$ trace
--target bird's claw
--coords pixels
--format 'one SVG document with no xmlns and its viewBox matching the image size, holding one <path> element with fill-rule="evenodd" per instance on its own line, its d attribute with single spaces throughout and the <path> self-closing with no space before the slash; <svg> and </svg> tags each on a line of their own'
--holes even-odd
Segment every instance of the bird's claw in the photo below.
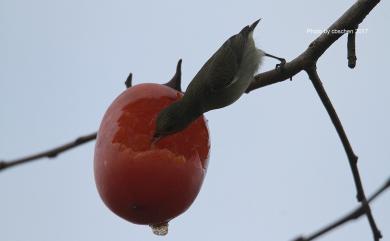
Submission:
<svg viewBox="0 0 390 241">
<path fill-rule="evenodd" d="M 279 72 L 283 73 L 283 68 L 286 63 L 286 60 L 283 58 L 278 57 L 267 53 L 265 52 L 264 51 L 264 56 L 272 58 L 280 61 L 280 63 L 275 66 L 275 70 L 279 71 Z"/>
<path fill-rule="evenodd" d="M 284 66 L 286 63 L 286 61 L 283 57 L 282 59 L 281 57 L 280 62 L 279 64 L 276 64 L 275 69 L 276 70 L 282 73 L 283 71 Z"/>
</svg>

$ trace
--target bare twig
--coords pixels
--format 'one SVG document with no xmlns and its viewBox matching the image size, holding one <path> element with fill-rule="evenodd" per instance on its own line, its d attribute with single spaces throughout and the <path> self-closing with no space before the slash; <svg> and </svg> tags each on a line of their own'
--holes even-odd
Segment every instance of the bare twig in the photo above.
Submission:
<svg viewBox="0 0 390 241">
<path fill-rule="evenodd" d="M 310 235 L 306 237 L 301 236 L 294 240 L 295 241 L 310 241 L 315 239 L 333 230 L 350 221 L 358 219 L 360 217 L 366 213 L 366 205 L 362 204 L 351 212 L 322 228 Z M 387 189 L 390 188 L 390 178 L 389 178 L 386 183 L 383 184 L 368 200 L 368 202 L 371 202 Z"/>
<path fill-rule="evenodd" d="M 347 154 L 350 166 L 353 176 L 357 192 L 357 198 L 359 202 L 361 202 L 366 211 L 367 217 L 374 236 L 374 240 L 379 240 L 382 236 L 378 228 L 372 215 L 371 210 L 366 198 L 362 184 L 361 179 L 357 165 L 358 158 L 353 151 L 353 150 L 346 134 L 339 118 L 326 92 L 318 75 L 315 64 L 305 69 L 324 106 L 328 113 L 344 147 L 346 154 Z"/>
<path fill-rule="evenodd" d="M 353 32 L 352 33 L 348 33 L 347 46 L 347 53 L 348 63 L 348 67 L 352 69 L 356 66 L 356 59 L 357 61 L 356 52 L 355 44 L 356 40 L 356 31 L 358 27 L 357 25 L 353 30 Z"/>
<path fill-rule="evenodd" d="M 0 171 L 2 171 L 10 167 L 26 163 L 43 158 L 54 158 L 63 152 L 93 140 L 96 139 L 97 134 L 95 131 L 94 133 L 87 135 L 78 137 L 77 139 L 73 141 L 46 151 L 35 154 L 18 159 L 9 161 L 0 161 Z"/>
</svg>

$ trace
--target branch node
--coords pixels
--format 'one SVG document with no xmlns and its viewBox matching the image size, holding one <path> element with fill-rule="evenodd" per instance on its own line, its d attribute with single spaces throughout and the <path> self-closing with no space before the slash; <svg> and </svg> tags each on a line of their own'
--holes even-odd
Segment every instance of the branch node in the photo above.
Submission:
<svg viewBox="0 0 390 241">
<path fill-rule="evenodd" d="M 85 136 L 80 136 L 82 137 L 78 137 L 76 140 L 75 138 L 75 142 L 74 140 L 75 144 L 80 144 L 85 141 Z"/>
<path fill-rule="evenodd" d="M 296 238 L 292 241 L 307 241 L 307 239 L 305 238 L 306 237 L 300 236 Z"/>
<path fill-rule="evenodd" d="M 48 153 L 47 156 L 49 158 L 53 158 L 57 157 L 58 153 L 54 152 L 50 153 Z"/>
<path fill-rule="evenodd" d="M 0 171 L 2 171 L 13 166 L 16 166 L 43 158 L 52 158 L 56 157 L 60 154 L 68 150 L 76 147 L 80 145 L 96 139 L 97 135 L 97 132 L 94 132 L 94 133 L 76 138 L 74 141 L 70 142 L 43 152 L 42 152 L 28 156 L 14 160 L 8 161 L 1 161 L 0 164 Z"/>
<path fill-rule="evenodd" d="M 350 221 L 357 219 L 366 213 L 367 213 L 368 202 L 364 203 L 366 204 L 363 203 L 356 208 L 351 212 L 340 218 L 325 226 L 312 234 L 305 237 L 301 236 L 293 241 L 311 241 L 341 226 Z M 369 200 L 370 203 L 372 201 L 385 191 L 390 185 L 390 180 L 379 188 L 372 194 L 368 200 Z M 379 240 L 381 236 L 380 232 L 373 232 L 375 240 Z"/>
</svg>

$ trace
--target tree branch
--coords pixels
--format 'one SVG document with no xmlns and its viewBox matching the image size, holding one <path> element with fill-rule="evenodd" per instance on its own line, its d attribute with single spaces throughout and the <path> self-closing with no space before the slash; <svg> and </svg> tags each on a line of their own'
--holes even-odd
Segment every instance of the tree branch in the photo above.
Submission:
<svg viewBox="0 0 390 241">
<path fill-rule="evenodd" d="M 366 205 L 363 204 L 361 205 L 351 212 L 342 217 L 335 221 L 320 229 L 307 237 L 302 237 L 304 236 L 299 237 L 293 241 L 310 241 L 315 239 L 333 230 L 350 221 L 358 219 L 360 217 L 365 214 L 366 210 Z M 385 183 L 375 192 L 372 195 L 368 200 L 369 203 L 373 201 L 375 199 L 382 193 L 389 188 L 390 188 L 390 178 L 389 178 L 386 183 Z"/>
<path fill-rule="evenodd" d="M 253 81 L 246 91 L 248 93 L 253 90 L 259 88 L 289 79 L 303 70 L 307 72 L 323 103 L 338 133 L 348 157 L 354 180 L 357 191 L 357 199 L 365 208 L 365 212 L 369 221 L 373 234 L 375 240 L 379 240 L 382 236 L 376 225 L 369 206 L 365 196 L 357 166 L 357 157 L 354 153 L 347 137 L 340 121 L 324 89 L 316 71 L 316 62 L 328 48 L 344 34 L 348 30 L 355 29 L 364 19 L 369 13 L 381 0 L 358 0 L 335 22 L 329 27 L 327 32 L 322 34 L 314 40 L 304 52 L 290 62 L 286 63 L 281 70 L 272 70 L 256 75 Z M 352 49 L 351 42 L 347 48 Z"/>
<path fill-rule="evenodd" d="M 87 135 L 78 137 L 78 138 L 73 141 L 54 148 L 47 151 L 42 152 L 28 156 L 19 159 L 8 161 L 0 161 L 0 171 L 2 171 L 10 167 L 22 164 L 27 163 L 43 158 L 54 158 L 56 157 L 63 152 L 76 147 L 93 140 L 96 139 L 97 134 L 95 131 L 94 133 Z"/>
<path fill-rule="evenodd" d="M 365 209 L 368 220 L 374 236 L 374 240 L 379 240 L 382 236 L 377 226 L 373 217 L 365 195 L 357 165 L 358 158 L 353 151 L 353 150 L 346 134 L 339 118 L 326 92 L 318 75 L 315 64 L 305 69 L 324 106 L 328 113 L 344 147 L 345 151 L 347 155 L 352 172 L 357 192 L 357 198 L 359 202 L 361 202 Z"/>
<path fill-rule="evenodd" d="M 324 33 L 315 39 L 304 52 L 290 62 L 287 62 L 284 66 L 282 71 L 276 70 L 272 70 L 256 75 L 253 81 L 246 91 L 248 93 L 253 90 L 289 79 L 301 71 L 304 70 L 311 65 L 315 64 L 317 61 L 328 48 L 346 32 L 344 30 L 355 29 L 364 19 L 370 12 L 381 0 L 357 0 L 341 17 L 328 28 L 329 33 Z"/>
</svg>

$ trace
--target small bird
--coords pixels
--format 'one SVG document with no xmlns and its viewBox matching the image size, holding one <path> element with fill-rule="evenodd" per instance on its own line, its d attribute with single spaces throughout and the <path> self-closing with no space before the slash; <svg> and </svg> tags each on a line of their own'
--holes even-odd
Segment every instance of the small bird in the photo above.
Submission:
<svg viewBox="0 0 390 241">
<path fill-rule="evenodd" d="M 283 59 L 267 54 L 261 50 L 256 48 L 253 38 L 253 32 L 260 20 L 259 19 L 252 24 L 243 28 L 239 33 L 229 38 L 212 56 L 203 66 L 190 83 L 181 99 L 173 103 L 164 109 L 158 114 L 156 122 L 156 129 L 153 137 L 154 141 L 158 140 L 163 137 L 180 131 L 184 129 L 193 121 L 206 112 L 211 110 L 225 107 L 231 104 L 240 98 L 250 84 L 262 61 L 263 56 L 267 56 L 279 59 L 283 63 Z"/>
</svg>

